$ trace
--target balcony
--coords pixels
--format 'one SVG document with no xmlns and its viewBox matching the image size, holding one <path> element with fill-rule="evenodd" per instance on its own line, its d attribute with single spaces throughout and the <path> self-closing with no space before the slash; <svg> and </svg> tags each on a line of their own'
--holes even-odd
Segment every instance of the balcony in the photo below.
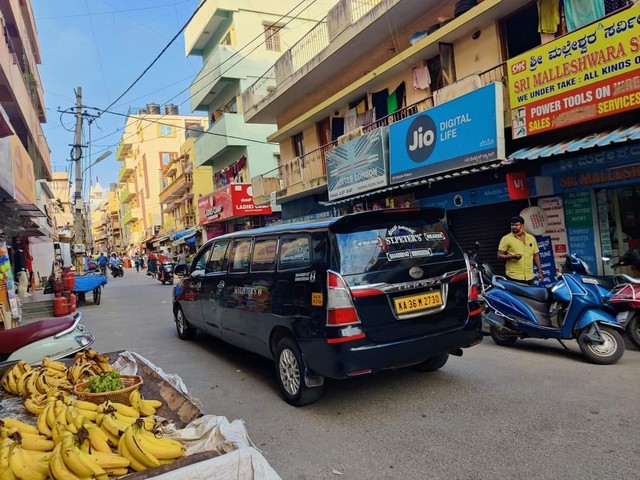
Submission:
<svg viewBox="0 0 640 480">
<path fill-rule="evenodd" d="M 111 228 L 114 233 L 117 232 L 119 232 L 121 230 L 121 226 L 120 222 L 116 220 L 112 220 L 111 223 Z"/>
<path fill-rule="evenodd" d="M 126 182 L 133 173 L 134 172 L 133 159 L 127 157 L 125 158 L 121 167 L 119 170 L 118 178 L 118 182 L 121 183 Z"/>
<path fill-rule="evenodd" d="M 216 40 L 215 35 L 223 33 L 222 30 L 226 32 L 227 26 L 231 24 L 232 14 L 228 9 L 219 9 L 219 0 L 209 0 L 195 15 L 190 21 L 185 30 L 185 52 L 186 56 L 193 55 L 202 55 L 206 46 L 211 42 Z"/>
<path fill-rule="evenodd" d="M 161 192 L 159 196 L 160 203 L 166 205 L 171 204 L 180 198 L 190 190 L 193 185 L 193 174 L 181 174 L 174 182 L 170 184 L 163 190 Z"/>
<path fill-rule="evenodd" d="M 133 144 L 128 141 L 128 139 L 123 138 L 120 143 L 117 149 L 116 154 L 116 159 L 122 161 L 131 155 L 132 148 Z"/>
<path fill-rule="evenodd" d="M 228 149 L 239 149 L 244 148 L 253 143 L 247 139 L 252 139 L 260 142 L 264 142 L 266 137 L 272 134 L 276 129 L 275 125 L 252 124 L 246 124 L 242 114 L 230 113 L 226 113 L 208 128 L 207 133 L 198 138 L 195 144 L 196 158 L 198 163 L 196 167 L 204 165 L 211 165 L 217 157 Z"/>
<path fill-rule="evenodd" d="M 257 82 L 243 93 L 244 114 L 247 122 L 273 123 L 285 112 L 295 120 L 281 128 L 270 140 L 281 141 L 294 127 L 299 130 L 330 115 L 338 105 L 352 101 L 407 72 L 408 67 L 438 54 L 440 43 L 454 43 L 526 4 L 529 0 L 485 0 L 459 17 L 453 19 L 434 32 L 411 45 L 399 46 L 402 50 L 384 63 L 373 60 L 366 65 L 366 53 L 374 54 L 381 41 L 380 32 L 388 30 L 388 18 L 393 18 L 394 30 L 401 31 L 412 26 L 417 19 L 433 15 L 433 24 L 437 17 L 452 12 L 456 0 L 426 0 L 419 2 L 393 0 L 364 2 L 357 0 L 341 0 L 327 15 L 327 30 L 329 45 L 317 54 L 318 40 L 312 41 L 306 36 L 279 59 L 271 73 L 271 84 L 265 86 L 264 82 Z M 344 69 L 345 65 L 357 64 L 360 68 Z"/>
<path fill-rule="evenodd" d="M 122 220 L 122 224 L 127 225 L 137 222 L 139 218 L 137 213 L 135 213 L 133 209 L 129 208 L 127 208 L 123 211 Z"/>
<path fill-rule="evenodd" d="M 125 183 L 121 188 L 119 198 L 121 204 L 125 204 L 130 202 L 134 198 L 136 194 L 134 188 L 135 190 L 134 184 L 130 183 Z"/>
</svg>

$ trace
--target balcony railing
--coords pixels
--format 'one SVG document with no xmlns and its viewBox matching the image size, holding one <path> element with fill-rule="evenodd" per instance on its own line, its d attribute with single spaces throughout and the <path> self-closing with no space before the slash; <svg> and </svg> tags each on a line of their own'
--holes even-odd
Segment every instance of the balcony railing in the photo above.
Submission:
<svg viewBox="0 0 640 480">
<path fill-rule="evenodd" d="M 122 204 L 130 202 L 135 196 L 135 192 L 133 189 L 133 185 L 128 183 L 123 186 L 121 190 L 119 199 Z"/>
<path fill-rule="evenodd" d="M 291 55 L 291 59 L 294 71 L 298 70 L 329 45 L 329 35 L 326 20 L 320 22 L 312 29 L 299 41 L 290 49 Z"/>
</svg>

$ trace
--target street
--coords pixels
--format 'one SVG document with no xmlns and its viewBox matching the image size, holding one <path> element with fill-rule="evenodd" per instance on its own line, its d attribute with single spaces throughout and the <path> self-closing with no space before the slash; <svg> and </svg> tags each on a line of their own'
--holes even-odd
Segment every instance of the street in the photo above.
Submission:
<svg viewBox="0 0 640 480">
<path fill-rule="evenodd" d="M 559 343 L 550 341 L 519 341 L 514 348 L 497 347 L 488 336 L 479 347 L 466 350 L 462 358 L 452 357 L 442 370 L 428 375 L 408 369 L 384 372 L 347 381 L 326 381 L 323 396 L 317 403 L 297 409 L 281 400 L 276 388 L 273 363 L 200 334 L 193 342 L 178 340 L 171 311 L 171 287 L 127 268 L 124 278 L 111 279 L 103 292 L 101 305 L 82 305 L 83 322 L 96 336 L 95 350 L 105 352 L 126 349 L 139 353 L 169 373 L 181 375 L 191 394 L 201 400 L 203 412 L 244 420 L 251 439 L 283 479 L 537 479 L 638 478 L 640 465 L 640 410 L 636 407 L 640 396 L 640 351 L 629 345 L 620 363 L 608 367 L 586 363 L 574 342 L 567 342 L 572 351 L 566 352 Z"/>
</svg>

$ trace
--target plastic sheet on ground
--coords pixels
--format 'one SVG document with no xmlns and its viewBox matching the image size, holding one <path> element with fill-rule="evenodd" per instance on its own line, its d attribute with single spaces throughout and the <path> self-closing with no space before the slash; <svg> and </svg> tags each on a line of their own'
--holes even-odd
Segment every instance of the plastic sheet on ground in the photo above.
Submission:
<svg viewBox="0 0 640 480">
<path fill-rule="evenodd" d="M 215 458 L 200 462 L 156 476 L 153 480 L 281 480 L 281 478 L 256 449 L 251 447 L 244 447 L 229 453 Z"/>
</svg>

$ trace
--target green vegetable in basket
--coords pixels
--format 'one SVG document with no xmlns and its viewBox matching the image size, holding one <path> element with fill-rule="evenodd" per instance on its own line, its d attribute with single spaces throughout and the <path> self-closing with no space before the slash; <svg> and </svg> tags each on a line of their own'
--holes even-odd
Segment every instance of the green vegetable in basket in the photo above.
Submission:
<svg viewBox="0 0 640 480">
<path fill-rule="evenodd" d="M 100 393 L 120 390 L 125 388 L 120 377 L 120 373 L 114 370 L 105 374 L 95 375 L 89 378 L 88 382 L 88 391 L 92 393 Z"/>
</svg>

